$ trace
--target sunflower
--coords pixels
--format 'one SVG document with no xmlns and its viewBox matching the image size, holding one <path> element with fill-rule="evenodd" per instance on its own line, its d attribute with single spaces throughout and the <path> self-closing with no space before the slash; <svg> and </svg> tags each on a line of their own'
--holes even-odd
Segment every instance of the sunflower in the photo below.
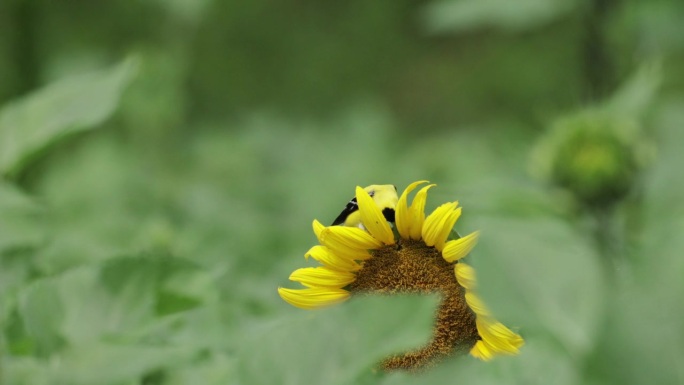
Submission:
<svg viewBox="0 0 684 385">
<path fill-rule="evenodd" d="M 409 207 L 408 195 L 419 186 L 429 182 L 419 181 L 407 186 L 396 205 L 396 235 L 369 194 L 361 186 L 355 189 L 363 227 L 325 226 L 314 219 L 313 230 L 320 244 L 312 247 L 305 255 L 319 262 L 322 266 L 296 269 L 288 278 L 303 285 L 303 289 L 278 288 L 278 293 L 289 304 L 304 309 L 314 309 L 342 302 L 354 295 L 368 294 L 437 293 L 442 297 L 436 312 L 432 338 L 424 347 L 387 358 L 381 364 L 385 370 L 403 369 L 412 370 L 418 369 L 456 352 L 466 352 L 482 360 L 489 360 L 499 354 L 516 355 L 524 342 L 520 336 L 496 320 L 475 292 L 476 280 L 474 268 L 461 261 L 477 243 L 479 231 L 449 241 L 452 229 L 462 213 L 457 201 L 443 204 L 426 217 L 424 211 L 428 191 L 435 184 L 429 184 L 418 191 Z"/>
</svg>

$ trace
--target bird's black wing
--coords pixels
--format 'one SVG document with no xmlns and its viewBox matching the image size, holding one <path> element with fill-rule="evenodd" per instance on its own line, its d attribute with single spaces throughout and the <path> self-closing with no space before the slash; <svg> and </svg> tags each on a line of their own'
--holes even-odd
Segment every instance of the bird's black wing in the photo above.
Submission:
<svg viewBox="0 0 684 385">
<path fill-rule="evenodd" d="M 332 224 L 333 226 L 343 224 L 349 215 L 358 210 L 358 205 L 356 197 L 355 197 L 350 201 L 349 201 L 345 207 L 339 215 L 334 221 Z"/>
<path fill-rule="evenodd" d="M 384 208 L 382 211 L 382 213 L 385 218 L 388 222 L 395 223 L 395 210 L 391 208 Z"/>
</svg>

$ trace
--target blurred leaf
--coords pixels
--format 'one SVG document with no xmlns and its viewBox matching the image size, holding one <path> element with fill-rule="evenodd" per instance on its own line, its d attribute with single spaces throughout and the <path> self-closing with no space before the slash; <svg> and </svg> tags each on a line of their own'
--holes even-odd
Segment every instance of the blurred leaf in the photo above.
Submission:
<svg viewBox="0 0 684 385">
<path fill-rule="evenodd" d="M 72 345 L 86 344 L 107 336 L 135 340 L 140 332 L 145 330 L 158 319 L 159 305 L 163 306 L 164 314 L 171 314 L 196 307 L 212 294 L 205 282 L 203 292 L 193 289 L 191 285 L 189 290 L 177 284 L 176 277 L 180 275 L 190 282 L 198 280 L 190 273 L 203 274 L 193 264 L 170 257 L 156 256 L 124 257 L 111 259 L 99 266 L 86 266 L 71 270 L 55 277 L 38 280 L 23 292 L 20 311 L 28 332 L 42 346 L 49 352 L 55 352 L 56 341 L 64 341 Z M 166 286 L 172 282 L 176 283 L 173 287 Z"/>
<path fill-rule="evenodd" d="M 275 383 L 287 385 L 292 384 L 347 384 L 358 383 L 357 378 L 371 375 L 375 365 L 387 355 L 418 347 L 428 342 L 437 298 L 425 297 L 390 297 L 382 296 L 356 299 L 347 304 L 328 309 L 308 312 L 292 309 L 294 316 L 256 325 L 245 331 L 247 336 L 241 343 L 240 360 L 237 365 L 242 383 L 257 384 Z M 268 370 L 264 369 L 264 363 L 268 363 Z"/>
<path fill-rule="evenodd" d="M 46 367 L 46 363 L 42 360 L 38 358 L 29 356 L 21 357 L 4 356 L 1 363 L 3 370 L 0 370 L 0 383 L 4 384 L 21 385 L 55 385 Z"/>
<path fill-rule="evenodd" d="M 485 300 L 504 323 L 520 331 L 523 337 L 539 337 L 548 333 L 562 345 L 572 356 L 581 357 L 592 348 L 599 324 L 603 318 L 604 296 L 603 277 L 598 255 L 589 246 L 586 241 L 569 226 L 559 219 L 541 217 L 520 219 L 514 218 L 482 217 L 477 220 L 483 233 L 480 243 L 469 259 L 478 271 L 479 286 Z"/>
<path fill-rule="evenodd" d="M 235 313 L 244 313 L 245 308 L 237 308 L 231 303 L 227 305 L 215 302 L 211 302 L 187 311 L 179 312 L 168 315 L 162 314 L 153 322 L 134 332 L 135 335 L 150 341 L 160 341 L 175 346 L 192 347 L 202 351 L 210 349 L 222 350 L 235 348 L 235 340 L 244 335 L 243 331 L 236 327 L 237 323 L 231 316 Z"/>
<path fill-rule="evenodd" d="M 666 384 L 681 384 L 684 373 L 679 363 L 684 359 L 684 332 L 680 323 L 684 315 L 681 305 L 681 294 L 684 290 L 681 278 L 684 271 L 681 267 L 682 263 L 674 260 L 680 257 L 678 253 L 670 253 L 668 248 L 667 253 L 653 252 L 648 257 L 653 259 L 649 264 L 643 265 L 637 275 L 652 275 L 648 272 L 661 270 L 664 266 L 652 266 L 663 264 L 669 266 L 674 261 L 676 273 L 667 276 L 651 277 L 646 280 L 640 279 L 628 281 L 619 291 L 609 309 L 609 316 L 597 339 L 595 352 L 587 360 L 588 364 L 587 373 L 597 379 L 596 383 L 637 384 L 649 383 Z M 655 354 L 643 346 L 656 346 L 659 353 Z M 684 246 L 684 242 L 678 241 L 675 246 L 678 251 Z"/>
<path fill-rule="evenodd" d="M 416 374 L 398 373 L 392 373 L 380 382 L 383 385 L 407 385 L 419 383 L 430 384 L 445 384 L 456 383 L 486 385 L 512 385 L 516 384 L 543 385 L 549 384 L 566 385 L 578 384 L 581 375 L 572 359 L 556 345 L 542 339 L 534 340 L 528 340 L 520 355 L 513 357 L 500 356 L 489 362 L 483 362 L 469 356 L 448 361 L 425 373 Z"/>
<path fill-rule="evenodd" d="M 13 186 L 0 180 L 0 325 L 4 324 L 6 320 L 14 310 L 17 302 L 16 291 L 28 281 L 33 272 L 33 253 L 36 247 L 45 241 L 46 236 L 44 223 L 45 219 L 45 211 L 42 206 Z M 2 348 L 0 337 L 0 349 Z M 55 339 L 52 343 L 58 343 Z"/>
<path fill-rule="evenodd" d="M 662 80 L 662 73 L 660 64 L 656 62 L 643 65 L 628 79 L 622 85 L 611 97 L 607 102 L 605 107 L 612 113 L 622 116 L 627 116 L 637 119 L 642 118 L 645 111 L 653 103 Z"/>
<path fill-rule="evenodd" d="M 135 59 L 127 59 L 112 68 L 94 73 L 63 79 L 6 106 L 0 112 L 0 173 L 12 177 L 17 175 L 28 162 L 61 138 L 79 131 L 90 129 L 104 121 L 115 110 L 120 96 L 135 72 L 136 64 Z"/>
<path fill-rule="evenodd" d="M 148 346 L 132 344 L 120 345 L 105 343 L 95 343 L 68 350 L 61 357 L 60 362 L 51 368 L 51 377 L 55 384 L 74 385 L 89 385 L 131 383 L 138 383 L 143 375 L 157 369 L 173 367 L 191 358 L 197 353 L 193 350 L 184 348 L 164 346 Z"/>
<path fill-rule="evenodd" d="M 652 123 L 657 142 L 657 159 L 645 177 L 643 215 L 639 224 L 643 231 L 639 240 L 641 248 L 646 254 L 638 256 L 640 260 L 648 260 L 648 253 L 652 250 L 660 250 L 664 247 L 672 245 L 674 241 L 679 240 L 682 229 L 682 218 L 684 218 L 684 179 L 680 177 L 682 166 L 684 162 L 684 155 L 681 150 L 681 145 L 684 141 L 684 131 L 681 126 L 684 121 L 684 100 L 675 100 L 662 105 L 657 112 L 656 117 Z M 661 273 L 672 272 L 665 264 Z"/>
<path fill-rule="evenodd" d="M 492 27 L 510 31 L 522 31 L 540 26 L 566 14 L 574 9 L 577 5 L 577 0 L 519 0 L 515 1 L 499 0 L 437 0 L 428 5 L 424 13 L 424 18 L 428 31 L 432 33 L 461 32 L 472 29 L 487 27 Z"/>
<path fill-rule="evenodd" d="M 684 291 L 684 260 L 681 256 L 681 251 L 684 247 L 684 238 L 680 236 L 684 228 L 684 183 L 680 175 L 684 157 L 681 150 L 681 144 L 684 140 L 684 132 L 681 125 L 684 120 L 684 100 L 674 99 L 660 106 L 652 123 L 658 142 L 658 159 L 645 178 L 642 210 L 637 218 L 637 237 L 630 251 L 631 269 L 622 278 L 619 290 L 593 357 L 590 369 L 600 381 L 608 379 L 616 383 L 638 383 L 679 384 L 684 377 L 680 364 L 684 358 L 684 330 L 681 326 L 684 310 L 681 305 Z M 658 346 L 658 354 L 654 354 L 643 346 Z"/>
<path fill-rule="evenodd" d="M 35 192 L 50 211 L 43 225 L 47 234 L 47 241 L 43 247 L 36 251 L 34 259 L 36 268 L 43 274 L 51 275 L 59 273 L 71 267 L 99 262 L 115 256 L 145 250 L 170 250 L 157 242 L 158 238 L 173 239 L 173 233 L 169 236 L 165 230 L 169 227 L 168 217 L 157 208 L 163 204 L 161 197 L 152 197 L 154 186 L 151 175 L 146 173 L 137 157 L 121 143 L 113 139 L 113 133 L 101 131 L 100 135 L 90 137 L 86 145 L 73 147 L 68 154 L 56 154 L 50 157 L 50 164 L 40 181 L 36 183 Z M 153 236 L 152 232 L 162 236 Z"/>
<path fill-rule="evenodd" d="M 221 353 L 215 352 L 206 359 L 181 367 L 175 367 L 167 373 L 165 385 L 182 385 L 194 383 L 205 385 L 226 385 L 237 384 L 235 365 L 235 359 Z"/>
<path fill-rule="evenodd" d="M 63 347 L 65 342 L 61 328 L 62 321 L 64 323 L 65 313 L 64 304 L 60 295 L 55 289 L 54 285 L 52 280 L 41 280 L 28 287 L 20 296 L 20 301 L 19 310 L 22 317 L 25 329 L 31 337 L 36 343 L 39 355 L 48 355 Z"/>
<path fill-rule="evenodd" d="M 11 248 L 25 247 L 37 244 L 43 241 L 45 236 L 43 225 L 44 220 L 43 209 L 39 204 L 13 186 L 0 180 L 0 254 L 4 250 Z"/>
</svg>

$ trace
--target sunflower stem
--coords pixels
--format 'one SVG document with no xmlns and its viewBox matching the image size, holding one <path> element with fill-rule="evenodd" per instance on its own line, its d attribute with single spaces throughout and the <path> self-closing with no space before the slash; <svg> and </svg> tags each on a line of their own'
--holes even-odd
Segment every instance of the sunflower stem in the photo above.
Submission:
<svg viewBox="0 0 684 385">
<path fill-rule="evenodd" d="M 616 216 L 616 210 L 614 204 L 607 207 L 600 207 L 595 209 L 591 212 L 595 228 L 592 232 L 596 244 L 607 281 L 614 283 L 617 275 L 622 269 L 624 250 L 624 243 L 621 234 Z"/>
<path fill-rule="evenodd" d="M 585 19 L 585 33 L 583 37 L 584 71 L 586 94 L 588 100 L 593 101 L 600 100 L 608 95 L 615 84 L 615 74 L 616 64 L 610 52 L 610 45 L 608 41 L 607 30 L 610 17 L 620 5 L 620 0 L 590 0 Z"/>
</svg>

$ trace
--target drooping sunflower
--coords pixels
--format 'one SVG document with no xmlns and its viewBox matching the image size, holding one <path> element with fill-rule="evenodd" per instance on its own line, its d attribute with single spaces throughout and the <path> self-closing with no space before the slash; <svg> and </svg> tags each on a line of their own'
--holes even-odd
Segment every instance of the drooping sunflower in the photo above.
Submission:
<svg viewBox="0 0 684 385">
<path fill-rule="evenodd" d="M 461 260 L 475 247 L 479 235 L 478 231 L 456 239 L 448 239 L 462 211 L 457 202 L 449 202 L 441 205 L 426 217 L 424 211 L 428 191 L 435 184 L 429 184 L 418 191 L 409 207 L 408 195 L 425 181 L 418 181 L 408 186 L 398 200 L 395 212 L 396 234 L 371 196 L 361 187 L 355 188 L 362 227 L 326 226 L 314 219 L 313 230 L 320 244 L 311 248 L 304 256 L 318 261 L 322 266 L 296 269 L 290 276 L 290 280 L 301 283 L 306 288 L 300 289 L 279 288 L 278 292 L 284 300 L 294 306 L 305 309 L 314 309 L 342 302 L 354 295 L 369 293 L 389 294 L 410 293 L 439 293 L 442 299 L 436 312 L 432 338 L 424 347 L 384 359 L 381 365 L 385 370 L 403 369 L 416 370 L 454 353 L 464 352 L 483 360 L 488 360 L 499 354 L 516 355 L 524 342 L 522 337 L 497 321 L 475 293 L 476 281 L 474 269 Z"/>
</svg>

